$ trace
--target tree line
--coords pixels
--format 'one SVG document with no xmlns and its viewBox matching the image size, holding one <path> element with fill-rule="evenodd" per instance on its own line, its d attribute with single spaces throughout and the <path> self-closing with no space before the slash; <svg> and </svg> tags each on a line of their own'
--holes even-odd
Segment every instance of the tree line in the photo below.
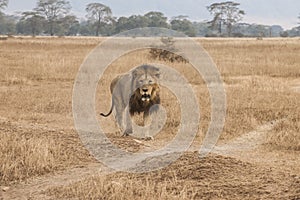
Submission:
<svg viewBox="0 0 300 200">
<path fill-rule="evenodd" d="M 253 24 L 241 23 L 242 19 L 246 12 L 239 8 L 240 4 L 232 1 L 214 3 L 206 7 L 212 17 L 211 21 L 197 22 L 193 22 L 189 20 L 188 16 L 179 15 L 168 19 L 163 13 L 154 11 L 149 12 L 143 15 L 132 15 L 128 17 L 114 17 L 111 8 L 101 3 L 89 3 L 86 7 L 86 18 L 79 20 L 77 16 L 71 14 L 71 5 L 69 1 L 65 0 L 37 0 L 36 7 L 30 11 L 22 12 L 17 15 L 5 15 L 4 11 L 10 0 L 0 0 L 0 34 L 36 35 L 79 36 L 89 36 L 93 35 L 98 36 L 108 36 L 136 28 L 153 27 L 158 27 L 167 28 L 182 32 L 191 37 L 197 36 L 220 37 L 277 37 L 300 36 L 300 26 L 286 31 L 280 25 L 269 26 L 257 24 Z"/>
</svg>

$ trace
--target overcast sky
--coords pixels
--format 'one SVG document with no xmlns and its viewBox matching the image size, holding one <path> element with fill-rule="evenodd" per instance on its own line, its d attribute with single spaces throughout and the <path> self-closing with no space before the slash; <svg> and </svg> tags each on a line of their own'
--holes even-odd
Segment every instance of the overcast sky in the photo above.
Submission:
<svg viewBox="0 0 300 200">
<path fill-rule="evenodd" d="M 114 16 L 129 16 L 135 14 L 144 14 L 150 11 L 159 11 L 164 13 L 169 18 L 180 15 L 187 15 L 192 21 L 202 21 L 211 19 L 206 7 L 213 3 L 219 2 L 223 1 L 205 0 L 126 0 L 69 0 L 73 8 L 73 13 L 84 18 L 85 14 L 85 6 L 89 3 L 99 2 L 109 6 L 112 10 Z M 287 29 L 297 26 L 299 21 L 297 17 L 300 15 L 300 0 L 237 0 L 234 2 L 238 2 L 242 5 L 239 7 L 246 12 L 243 22 L 264 24 L 269 25 L 280 25 Z M 9 5 L 5 12 L 11 14 L 18 11 L 30 10 L 36 6 L 37 0 L 9 0 Z"/>
</svg>

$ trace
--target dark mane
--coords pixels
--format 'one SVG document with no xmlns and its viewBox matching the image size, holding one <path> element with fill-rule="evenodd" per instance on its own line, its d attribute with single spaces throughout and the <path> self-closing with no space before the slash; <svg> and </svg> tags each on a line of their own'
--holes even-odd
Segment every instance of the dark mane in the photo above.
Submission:
<svg viewBox="0 0 300 200">
<path fill-rule="evenodd" d="M 156 95 L 152 98 L 151 98 L 149 102 L 146 102 L 141 100 L 141 96 L 138 90 L 138 88 L 131 97 L 129 103 L 129 111 L 131 115 L 134 115 L 136 113 L 141 114 L 139 113 L 145 112 L 143 113 L 149 114 L 149 111 L 152 106 L 156 104 L 160 104 L 160 97 L 158 92 L 156 92 Z M 152 107 L 155 109 L 152 111 L 157 111 L 158 107 Z M 155 91 L 158 88 L 154 88 Z"/>
</svg>

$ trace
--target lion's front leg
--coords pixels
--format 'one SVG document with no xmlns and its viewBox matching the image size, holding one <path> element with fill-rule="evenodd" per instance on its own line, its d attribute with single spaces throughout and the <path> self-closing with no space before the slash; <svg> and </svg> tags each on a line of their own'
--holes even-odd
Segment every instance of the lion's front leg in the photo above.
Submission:
<svg viewBox="0 0 300 200">
<path fill-rule="evenodd" d="M 152 121 L 150 115 L 150 113 L 149 112 L 145 112 L 143 116 L 144 126 L 145 130 L 146 128 L 145 135 L 145 140 L 151 140 L 155 139 L 150 135 L 150 126 Z"/>
<path fill-rule="evenodd" d="M 128 109 L 125 109 L 125 114 L 126 112 L 125 117 L 125 124 L 126 122 L 125 130 L 123 134 L 123 135 L 127 136 L 133 133 L 132 123 L 131 118 L 131 116 Z"/>
</svg>

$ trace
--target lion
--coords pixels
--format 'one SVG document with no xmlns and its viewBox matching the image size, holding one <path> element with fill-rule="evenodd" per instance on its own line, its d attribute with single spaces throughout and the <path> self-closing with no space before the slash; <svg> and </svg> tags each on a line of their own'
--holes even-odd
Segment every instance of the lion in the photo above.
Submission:
<svg viewBox="0 0 300 200">
<path fill-rule="evenodd" d="M 120 75 L 114 78 L 110 86 L 110 90 L 112 95 L 112 105 L 110 110 L 108 114 L 101 113 L 100 115 L 104 117 L 108 117 L 113 111 L 115 108 L 115 116 L 118 126 L 124 131 L 122 135 L 127 136 L 133 133 L 131 117 L 137 114 L 143 113 L 143 122 L 145 126 L 150 124 L 150 115 L 158 110 L 158 106 L 153 106 L 160 104 L 160 94 L 159 96 L 160 89 L 158 81 L 160 77 L 160 71 L 157 67 L 150 65 L 142 65 L 132 70 L 126 74 Z M 127 110 L 125 121 L 126 126 L 123 129 L 123 123 L 124 113 L 126 108 L 129 108 L 129 113 Z M 145 139 L 154 139 L 149 135 L 149 131 L 146 130 Z"/>
</svg>

